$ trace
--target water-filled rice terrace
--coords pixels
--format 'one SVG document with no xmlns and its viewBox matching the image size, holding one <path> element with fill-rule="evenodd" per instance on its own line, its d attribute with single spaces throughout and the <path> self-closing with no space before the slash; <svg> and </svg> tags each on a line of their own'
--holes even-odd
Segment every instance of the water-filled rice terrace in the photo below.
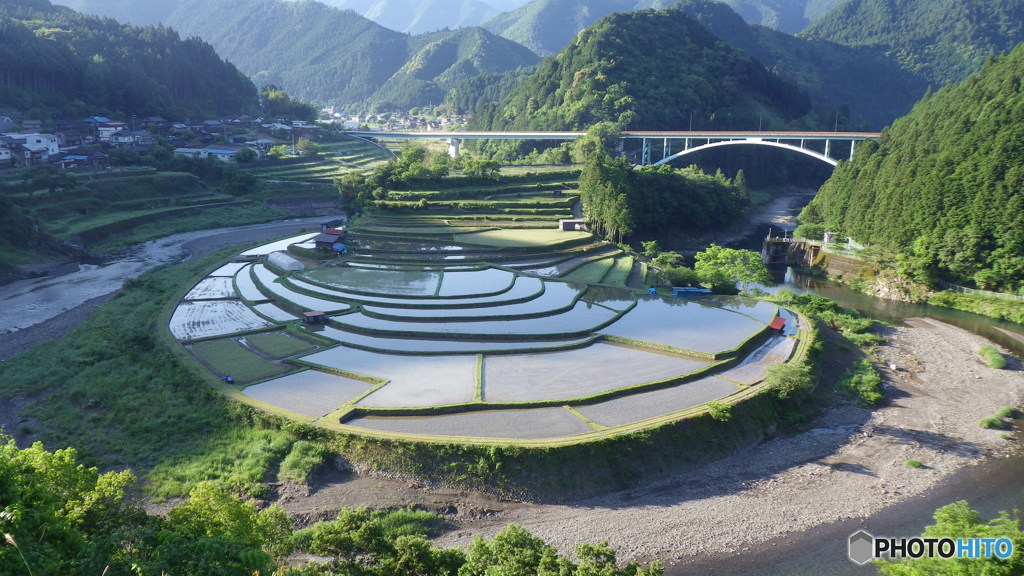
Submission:
<svg viewBox="0 0 1024 576">
<path fill-rule="evenodd" d="M 737 297 L 680 298 L 646 292 L 644 263 L 585 233 L 542 228 L 497 229 L 444 222 L 377 219 L 363 223 L 348 235 L 349 255 L 325 258 L 314 250 L 312 232 L 245 251 L 198 282 L 183 295 L 169 321 L 170 332 L 230 395 L 252 405 L 305 422 L 352 433 L 475 442 L 566 443 L 603 437 L 701 413 L 711 401 L 737 402 L 756 392 L 768 366 L 790 360 L 798 346 L 800 316 L 767 302 Z M 781 333 L 768 327 L 778 315 L 787 321 Z M 308 323 L 307 312 L 323 313 L 323 322 Z"/>
</svg>

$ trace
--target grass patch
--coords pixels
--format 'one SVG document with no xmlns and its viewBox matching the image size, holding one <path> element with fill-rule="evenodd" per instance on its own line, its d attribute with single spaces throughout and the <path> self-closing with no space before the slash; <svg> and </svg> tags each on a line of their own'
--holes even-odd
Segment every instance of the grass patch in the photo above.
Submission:
<svg viewBox="0 0 1024 576">
<path fill-rule="evenodd" d="M 978 353 L 992 369 L 1004 369 L 1006 366 L 1006 359 L 996 348 L 990 345 L 985 345 L 978 349 Z"/>
<path fill-rule="evenodd" d="M 465 243 L 499 247 L 524 247 L 551 246 L 567 242 L 589 239 L 591 235 L 585 232 L 562 231 L 553 227 L 534 230 L 514 229 L 492 230 L 455 235 L 455 241 Z"/>
<path fill-rule="evenodd" d="M 625 287 L 633 268 L 634 262 L 634 257 L 624 254 L 620 254 L 615 257 L 613 266 L 600 282 L 603 284 Z"/>
<path fill-rule="evenodd" d="M 917 469 L 920 469 L 924 468 L 924 464 L 920 461 L 911 459 L 912 460 L 906 460 L 905 464 L 909 467 Z"/>
<path fill-rule="evenodd" d="M 226 253 L 157 269 L 125 283 L 125 288 L 59 343 L 49 342 L 0 364 L 0 397 L 23 395 L 34 400 L 24 413 L 39 422 L 37 439 L 49 446 L 76 448 L 81 464 L 106 468 L 133 468 L 156 495 L 173 496 L 186 494 L 191 481 L 229 475 L 217 469 L 231 466 L 249 471 L 234 475 L 239 486 L 263 477 L 271 458 L 251 459 L 239 466 L 239 456 L 255 438 L 251 410 L 223 399 L 178 360 L 164 340 L 156 339 L 153 329 L 163 307 L 215 263 L 227 257 Z M 192 466 L 188 474 L 173 474 L 174 465 L 198 459 L 206 454 L 205 464 Z M 272 437 L 288 438 L 285 433 L 267 432 Z M 151 472 L 155 467 L 163 471 L 154 477 Z"/>
<path fill-rule="evenodd" d="M 997 416 L 993 416 L 991 417 L 984 418 L 979 422 L 979 426 L 986 429 L 1001 430 L 1009 429 L 1009 424 L 1001 418 Z"/>
<path fill-rule="evenodd" d="M 283 431 L 236 428 L 214 436 L 198 452 L 181 454 L 158 464 L 148 475 L 149 482 L 145 487 L 146 493 L 157 499 L 185 496 L 192 487 L 204 480 L 219 480 L 244 493 L 259 496 L 264 490 L 262 484 L 268 471 L 288 453 L 293 443 L 293 437 Z"/>
<path fill-rule="evenodd" d="M 869 407 L 878 405 L 883 397 L 882 381 L 881 377 L 868 359 L 863 358 L 852 366 L 843 376 L 837 386 L 838 389 L 857 397 L 861 406 Z"/>
<path fill-rule="evenodd" d="M 578 267 L 567 275 L 561 277 L 562 280 L 588 284 L 592 284 L 600 282 L 608 273 L 614 265 L 614 258 L 609 257 L 586 263 Z"/>
<path fill-rule="evenodd" d="M 287 372 L 290 368 L 274 362 L 269 361 L 243 346 L 237 339 L 221 339 L 195 343 L 192 348 L 194 355 L 221 375 L 231 375 L 234 380 L 239 383 L 248 383 L 263 380 Z"/>
<path fill-rule="evenodd" d="M 1015 419 L 1021 416 L 1021 412 L 1017 408 L 1010 406 L 1005 406 L 1000 408 L 996 415 L 1002 418 Z"/>
<path fill-rule="evenodd" d="M 263 352 L 275 358 L 284 358 L 296 355 L 313 349 L 317 346 L 309 342 L 283 332 L 277 331 L 253 335 L 245 337 L 248 343 Z"/>
<path fill-rule="evenodd" d="M 292 446 L 290 451 L 281 463 L 278 476 L 280 480 L 296 483 L 306 483 L 312 472 L 324 462 L 327 452 L 324 447 L 305 440 L 298 440 Z"/>
</svg>

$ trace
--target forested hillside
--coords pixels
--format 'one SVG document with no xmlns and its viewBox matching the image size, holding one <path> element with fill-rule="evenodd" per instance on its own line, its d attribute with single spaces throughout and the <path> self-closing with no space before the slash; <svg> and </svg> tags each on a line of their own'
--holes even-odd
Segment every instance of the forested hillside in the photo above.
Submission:
<svg viewBox="0 0 1024 576">
<path fill-rule="evenodd" d="M 624 12 L 633 10 L 644 4 L 643 8 L 660 8 L 672 5 L 675 0 L 535 0 L 517 9 L 498 16 L 483 24 L 483 28 L 528 47 L 538 54 L 545 56 L 560 52 L 578 33 L 612 12 Z"/>
<path fill-rule="evenodd" d="M 794 34 L 803 30 L 806 26 L 824 15 L 830 10 L 847 0 L 719 0 L 722 4 L 726 4 L 736 12 L 748 23 L 758 24 L 788 33 Z"/>
<path fill-rule="evenodd" d="M 445 98 L 449 90 L 465 81 L 483 74 L 492 74 L 536 64 L 540 59 L 527 48 L 496 36 L 479 27 L 412 36 L 408 41 L 411 58 L 377 90 L 371 99 L 378 107 L 407 109 L 427 103 L 439 104 Z"/>
<path fill-rule="evenodd" d="M 194 38 L 182 40 L 175 31 L 161 26 L 135 27 L 121 24 L 113 20 L 83 15 L 67 8 L 54 6 L 47 0 L 4 0 L 0 9 L 0 107 L 26 111 L 42 116 L 47 113 L 78 114 L 163 115 L 168 117 L 228 113 L 254 109 L 257 103 L 256 87 L 232 65 L 221 59 L 207 43 Z"/>
<path fill-rule="evenodd" d="M 405 33 L 416 34 L 463 27 L 478 26 L 501 12 L 482 0 L 322 0 L 325 4 L 341 9 L 351 9 L 387 28 Z"/>
<path fill-rule="evenodd" d="M 612 14 L 579 34 L 576 40 L 559 54 L 542 62 L 537 71 L 497 106 L 485 106 L 475 119 L 476 127 L 501 130 L 583 130 L 598 122 L 609 121 L 625 129 L 717 129 L 779 126 L 805 115 L 810 109 L 809 99 L 795 88 L 737 50 L 721 42 L 679 9 Z"/>
<path fill-rule="evenodd" d="M 804 225 L 847 233 L 861 243 L 878 245 L 901 254 L 905 270 L 924 282 L 939 278 L 989 289 L 1016 291 L 1024 287 L 1024 44 L 1006 56 L 987 62 L 982 71 L 958 85 L 949 86 L 919 102 L 907 116 L 896 121 L 877 144 L 861 145 L 852 161 L 841 164 L 799 218 Z"/>
<path fill-rule="evenodd" d="M 498 16 L 482 24 L 488 30 L 527 46 L 540 55 L 550 55 L 558 52 L 570 42 L 580 30 L 588 27 L 601 18 L 614 12 L 624 12 L 645 9 L 667 8 L 677 4 L 676 0 L 534 0 L 523 6 Z M 759 24 L 790 33 L 797 32 L 845 0 L 719 0 L 732 8 L 749 23 Z"/>
<path fill-rule="evenodd" d="M 212 45 L 218 53 L 251 77 L 258 86 L 273 85 L 281 87 L 298 100 L 362 111 L 372 107 L 386 110 L 395 107 L 402 109 L 439 103 L 449 90 L 465 79 L 484 73 L 499 73 L 534 64 L 540 59 L 526 48 L 476 27 L 411 36 L 386 28 L 348 9 L 342 10 L 310 0 L 65 0 L 95 11 L 125 15 L 147 24 L 161 23 L 189 37 L 197 36 Z"/>
<path fill-rule="evenodd" d="M 815 38 L 791 35 L 765 27 L 748 24 L 721 2 L 710 0 L 680 0 L 679 7 L 728 44 L 743 51 L 783 78 L 794 83 L 811 97 L 817 125 L 821 129 L 855 129 L 880 130 L 908 111 L 925 93 L 928 85 L 926 81 L 875 50 L 867 47 L 850 47 Z"/>
<path fill-rule="evenodd" d="M 866 46 L 879 50 L 908 70 L 928 80 L 937 88 L 949 82 L 957 82 L 979 69 L 988 56 L 1010 50 L 1024 39 L 1024 3 L 1019 0 L 851 0 L 812 24 L 802 34 L 806 36 L 824 39 L 851 46 Z"/>
</svg>

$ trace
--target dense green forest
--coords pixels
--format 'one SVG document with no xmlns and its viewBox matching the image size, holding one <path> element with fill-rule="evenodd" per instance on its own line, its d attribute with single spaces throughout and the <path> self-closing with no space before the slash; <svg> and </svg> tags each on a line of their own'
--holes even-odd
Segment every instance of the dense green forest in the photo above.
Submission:
<svg viewBox="0 0 1024 576">
<path fill-rule="evenodd" d="M 437 104 L 444 100 L 449 91 L 465 81 L 476 78 L 482 74 L 492 74 L 532 66 L 539 61 L 538 57 L 525 47 L 498 37 L 480 28 L 465 28 L 453 31 L 444 31 L 413 36 L 409 40 L 410 59 L 376 91 L 371 100 L 378 108 L 407 110 L 424 104 Z"/>
<path fill-rule="evenodd" d="M 943 279 L 988 289 L 1018 291 L 1024 288 L 1024 168 L 1020 162 L 1024 154 L 1024 44 L 1008 55 L 988 61 L 981 72 L 925 98 L 884 133 L 879 143 L 861 145 L 852 161 L 842 163 L 799 217 L 806 230 L 835 230 L 850 235 L 859 242 L 881 246 L 900 254 L 903 270 L 926 282 Z"/>
<path fill-rule="evenodd" d="M 535 0 L 514 10 L 498 16 L 481 25 L 494 33 L 524 45 L 543 56 L 559 53 L 582 30 L 590 26 L 603 17 L 614 12 L 625 12 L 641 8 L 661 8 L 670 6 L 674 0 L 547 0 Z"/>
<path fill-rule="evenodd" d="M 609 121 L 625 129 L 717 129 L 783 126 L 810 111 L 810 100 L 795 88 L 737 50 L 721 42 L 679 9 L 612 14 L 579 34 L 576 40 L 557 55 L 542 62 L 537 71 L 498 105 L 481 107 L 473 124 L 479 128 L 499 130 L 584 130 L 599 122 Z"/>
<path fill-rule="evenodd" d="M 538 63 L 539 58 L 528 49 L 479 28 L 447 30 L 412 36 L 385 28 L 351 10 L 340 10 L 312 0 L 166 0 L 156 7 L 117 0 L 102 1 L 76 2 L 84 8 L 116 13 L 151 24 L 159 21 L 184 35 L 202 37 L 261 86 L 270 84 L 282 87 L 298 100 L 342 107 L 350 111 L 400 110 L 440 103 L 448 91 L 462 81 L 482 73 L 499 73 Z"/>
<path fill-rule="evenodd" d="M 618 241 L 633 234 L 654 235 L 667 230 L 702 230 L 725 227 L 743 217 L 749 207 L 749 198 L 744 187 L 726 179 L 721 173 L 711 177 L 693 166 L 683 169 L 675 169 L 670 166 L 646 166 L 635 170 L 626 158 L 621 157 L 614 161 L 603 155 L 598 155 L 582 170 L 579 186 L 584 213 L 595 233 Z"/>
<path fill-rule="evenodd" d="M 179 118 L 191 115 L 234 113 L 254 108 L 257 102 L 255 85 L 233 66 L 220 58 L 208 44 L 194 37 L 183 41 L 175 31 L 161 26 L 134 27 L 121 24 L 113 20 L 83 15 L 66 8 L 53 6 L 48 0 L 7 0 L 0 6 L 0 107 L 41 116 L 58 111 L 63 114 L 160 115 Z"/>
<path fill-rule="evenodd" d="M 957 82 L 979 69 L 988 56 L 1010 50 L 1024 39 L 1024 4 L 1017 0 L 981 0 L 959 1 L 937 0 L 851 0 L 810 25 L 801 35 L 808 37 L 820 38 L 847 45 L 870 47 L 883 53 L 909 71 L 932 83 L 936 89 L 950 82 Z"/>
<path fill-rule="evenodd" d="M 722 3 L 710 0 L 680 0 L 678 6 L 720 39 L 759 62 L 782 78 L 792 82 L 811 97 L 814 111 L 810 124 L 822 130 L 880 130 L 908 111 L 927 90 L 928 82 L 903 67 L 874 48 L 846 46 L 817 38 L 787 34 L 762 26 L 750 25 Z"/>
<path fill-rule="evenodd" d="M 411 34 L 418 34 L 447 29 L 476 26 L 500 13 L 498 9 L 483 0 L 320 0 L 325 4 L 342 9 L 351 9 L 368 18 L 390 29 Z"/>
<path fill-rule="evenodd" d="M 667 8 L 677 4 L 676 0 L 533 0 L 517 9 L 501 14 L 482 24 L 488 30 L 526 46 L 542 56 L 558 53 L 582 30 L 613 12 L 626 12 L 645 9 Z M 810 22 L 818 18 L 844 0 L 721 0 L 726 5 L 741 15 L 744 20 L 790 33 L 799 32 Z"/>
</svg>

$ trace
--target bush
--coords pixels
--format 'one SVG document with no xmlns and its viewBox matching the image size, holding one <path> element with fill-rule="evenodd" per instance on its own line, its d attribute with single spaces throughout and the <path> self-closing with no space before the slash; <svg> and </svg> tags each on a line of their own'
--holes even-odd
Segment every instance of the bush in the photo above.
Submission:
<svg viewBox="0 0 1024 576">
<path fill-rule="evenodd" d="M 728 422 L 731 418 L 731 405 L 727 403 L 718 401 L 712 401 L 707 403 L 708 410 L 708 414 L 714 419 L 721 422 Z"/>
<path fill-rule="evenodd" d="M 1009 425 L 998 416 L 983 418 L 979 423 L 979 426 L 986 429 L 1001 430 L 1008 429 Z"/>
<path fill-rule="evenodd" d="M 998 417 L 1013 419 L 1018 418 L 1021 414 L 1019 410 L 1011 406 L 1003 406 L 997 413 Z"/>
<path fill-rule="evenodd" d="M 304 440 L 299 440 L 294 443 L 291 450 L 281 463 L 279 471 L 279 479 L 295 483 L 305 483 L 312 471 L 323 463 L 326 451 L 323 447 Z"/>
<path fill-rule="evenodd" d="M 838 385 L 840 389 L 857 396 L 862 406 L 875 406 L 882 400 L 883 394 L 881 377 L 869 360 L 865 358 L 853 365 L 843 376 Z"/>
<path fill-rule="evenodd" d="M 997 369 L 1004 369 L 1006 366 L 1006 359 L 996 348 L 990 345 L 986 345 L 979 348 L 978 353 L 990 367 Z"/>
<path fill-rule="evenodd" d="M 807 365 L 788 364 L 773 364 L 766 369 L 764 381 L 768 389 L 780 399 L 789 399 L 800 392 L 808 390 L 812 387 L 812 378 L 810 369 Z"/>
<path fill-rule="evenodd" d="M 918 460 L 908 460 L 904 463 L 909 467 L 919 469 L 923 468 L 924 466 L 922 462 Z"/>
</svg>

